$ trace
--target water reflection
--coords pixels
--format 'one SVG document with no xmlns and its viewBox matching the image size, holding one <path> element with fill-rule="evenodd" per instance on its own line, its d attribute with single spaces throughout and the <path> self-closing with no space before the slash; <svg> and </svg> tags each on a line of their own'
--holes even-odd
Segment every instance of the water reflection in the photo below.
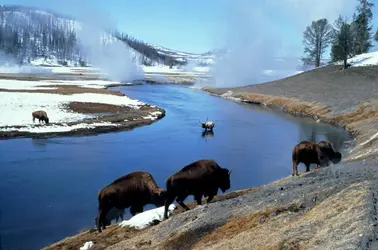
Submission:
<svg viewBox="0 0 378 250">
<path fill-rule="evenodd" d="M 214 136 L 214 132 L 209 130 L 205 131 L 202 132 L 202 137 L 208 138 L 209 136 L 210 138 Z"/>
</svg>

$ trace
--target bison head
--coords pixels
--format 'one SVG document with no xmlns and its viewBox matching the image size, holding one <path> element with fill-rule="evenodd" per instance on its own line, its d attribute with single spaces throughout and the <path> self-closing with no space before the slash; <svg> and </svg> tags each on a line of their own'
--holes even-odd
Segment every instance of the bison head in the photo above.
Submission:
<svg viewBox="0 0 378 250">
<path fill-rule="evenodd" d="M 223 168 L 222 170 L 221 168 L 221 172 L 219 176 L 218 183 L 219 187 L 222 191 L 223 193 L 230 189 L 230 177 L 231 171 L 230 171 L 227 169 Z"/>
<path fill-rule="evenodd" d="M 157 207 L 159 207 L 164 206 L 166 197 L 167 191 L 163 189 L 158 189 L 158 190 L 152 197 L 152 203 Z"/>
<path fill-rule="evenodd" d="M 339 152 L 335 152 L 331 160 L 333 164 L 336 164 L 340 162 L 342 158 L 342 154 Z"/>
</svg>

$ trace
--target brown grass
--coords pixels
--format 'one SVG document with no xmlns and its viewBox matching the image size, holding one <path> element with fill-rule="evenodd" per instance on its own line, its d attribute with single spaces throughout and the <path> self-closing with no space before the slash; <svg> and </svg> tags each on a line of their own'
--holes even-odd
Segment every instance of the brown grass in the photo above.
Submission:
<svg viewBox="0 0 378 250">
<path fill-rule="evenodd" d="M 57 89 L 47 89 L 25 90 L 19 89 L 21 90 L 5 89 L 0 89 L 0 92 L 12 92 L 33 93 L 44 93 L 55 94 L 68 95 L 84 93 L 91 93 L 104 94 L 120 96 L 124 96 L 124 94 L 118 91 L 111 91 L 107 89 L 101 89 L 89 88 L 81 87 L 73 85 L 51 85 L 42 87 L 54 87 Z"/>
<path fill-rule="evenodd" d="M 131 108 L 126 106 L 121 106 L 106 104 L 97 103 L 77 102 L 72 102 L 68 104 L 68 108 L 74 112 L 81 113 L 111 113 L 126 112 L 131 110 Z"/>
<path fill-rule="evenodd" d="M 296 213 L 301 211 L 305 208 L 300 205 L 296 204 L 292 204 L 287 206 L 281 207 L 266 208 L 265 210 L 254 213 L 247 216 L 238 218 L 232 219 L 224 225 L 220 227 L 215 230 L 210 234 L 206 235 L 202 240 L 201 244 L 208 244 L 206 243 L 216 242 L 223 238 L 231 238 L 234 236 L 257 227 L 264 223 L 268 223 L 271 218 L 280 214 L 290 212 L 294 212 Z"/>
<path fill-rule="evenodd" d="M 365 204 L 368 194 L 367 189 L 368 185 L 367 181 L 362 183 L 354 184 L 335 194 L 327 198 L 313 207 L 303 209 L 298 203 L 294 203 L 290 206 L 265 208 L 266 209 L 252 213 L 248 215 L 230 220 L 222 226 L 214 230 L 200 239 L 197 243 L 193 245 L 192 249 L 225 249 L 232 245 L 234 249 L 313 249 L 334 249 L 341 245 L 346 245 L 359 242 L 359 236 L 362 232 L 365 225 L 364 219 L 368 213 Z M 275 214 L 272 212 L 279 212 Z"/>
<path fill-rule="evenodd" d="M 278 97 L 274 96 L 261 94 L 253 93 L 242 92 L 235 96 L 241 98 L 244 102 L 257 104 L 261 104 L 275 108 L 283 109 L 286 113 L 287 112 L 298 115 L 315 117 L 313 116 L 323 117 L 327 116 L 331 110 L 326 106 L 320 103 L 312 102 L 305 102 L 295 98 Z"/>
<path fill-rule="evenodd" d="M 209 203 L 219 202 L 217 201 L 222 201 L 238 197 L 247 193 L 254 192 L 259 190 L 264 187 L 262 186 L 260 187 L 259 187 L 247 189 L 233 191 L 225 194 L 221 194 L 214 197 L 213 200 Z M 178 206 L 177 209 L 174 210 L 172 214 L 175 215 L 186 211 L 180 206 Z M 185 203 L 191 210 L 197 206 L 197 203 L 194 201 L 190 201 L 192 202 Z M 203 198 L 202 200 L 202 204 L 205 204 L 206 202 L 206 198 Z"/>
<path fill-rule="evenodd" d="M 88 75 L 80 75 L 81 71 L 76 74 L 69 74 L 59 73 L 48 75 L 27 74 L 27 73 L 23 74 L 17 73 L 14 74 L 10 73 L 0 73 L 0 79 L 11 80 L 33 81 L 51 80 L 55 80 L 58 78 L 64 80 L 64 79 L 85 80 L 102 80 L 105 78 L 103 77 L 99 77 L 101 76 L 96 74 Z"/>
<path fill-rule="evenodd" d="M 365 158 L 370 157 L 377 153 L 378 153 L 378 150 L 371 150 L 368 148 L 374 148 L 378 143 L 378 137 L 372 141 L 367 145 L 363 147 L 358 146 L 358 144 L 369 139 L 373 135 L 377 133 L 376 124 L 378 120 L 378 100 L 375 99 L 367 101 L 357 106 L 353 111 L 346 114 L 336 115 L 331 115 L 331 109 L 324 104 L 313 102 L 305 102 L 295 98 L 280 97 L 262 94 L 242 92 L 237 94 L 233 97 L 240 98 L 243 102 L 262 105 L 282 110 L 289 113 L 301 116 L 308 116 L 335 125 L 342 126 L 357 137 L 357 145 L 354 151 L 344 157 L 343 158 L 343 162 L 359 160 L 359 155 L 363 154 Z M 211 89 L 206 91 L 211 92 Z"/>
<path fill-rule="evenodd" d="M 104 249 L 109 246 L 111 246 L 123 240 L 129 239 L 137 236 L 143 232 L 143 230 L 136 230 L 132 228 L 127 227 L 123 228 L 116 225 L 114 225 L 99 233 L 94 229 L 79 234 L 75 236 L 67 238 L 61 241 L 42 249 L 45 250 L 61 249 L 64 250 L 76 250 L 83 246 L 85 242 L 91 241 L 95 244 L 90 250 L 97 250 Z"/>
</svg>

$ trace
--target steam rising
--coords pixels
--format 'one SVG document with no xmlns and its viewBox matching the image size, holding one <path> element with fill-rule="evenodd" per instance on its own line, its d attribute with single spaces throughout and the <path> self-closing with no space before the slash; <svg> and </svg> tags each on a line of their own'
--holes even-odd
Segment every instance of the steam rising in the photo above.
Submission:
<svg viewBox="0 0 378 250">
<path fill-rule="evenodd" d="M 249 84 L 256 84 L 289 76 L 297 72 L 301 63 L 300 59 L 303 49 L 301 45 L 302 33 L 306 26 L 316 19 L 323 18 L 328 18 L 332 24 L 339 14 L 350 14 L 355 5 L 354 1 L 346 0 L 337 0 L 333 1 L 325 0 L 316 1 L 316 3 L 311 0 L 283 0 L 251 1 L 241 0 L 239 1 L 229 1 L 227 5 L 227 24 L 224 35 L 225 47 L 229 52 L 222 57 L 218 57 L 211 71 L 213 78 L 213 84 L 218 87 L 248 85 Z"/>
<path fill-rule="evenodd" d="M 143 78 L 143 71 L 137 64 L 137 55 L 124 43 L 111 37 L 97 28 L 85 24 L 77 33 L 77 37 L 80 45 L 80 50 L 93 66 L 97 67 L 107 73 L 109 79 L 113 81 L 130 81 Z"/>
</svg>

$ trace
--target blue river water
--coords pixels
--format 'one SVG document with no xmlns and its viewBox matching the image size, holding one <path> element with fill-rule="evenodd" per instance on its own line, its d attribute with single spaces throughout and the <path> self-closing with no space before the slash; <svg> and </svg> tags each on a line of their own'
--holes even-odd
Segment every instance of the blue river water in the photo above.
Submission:
<svg viewBox="0 0 378 250">
<path fill-rule="evenodd" d="M 0 141 L 0 250 L 11 249 L 37 249 L 79 232 L 94 225 L 93 220 L 97 213 L 97 192 L 115 179 L 132 171 L 143 170 L 150 172 L 162 188 L 167 177 L 193 161 L 205 158 L 216 160 L 220 166 L 232 169 L 231 190 L 254 187 L 268 183 L 291 174 L 291 153 L 293 146 L 302 140 L 320 140 L 325 139 L 331 141 L 336 149 L 344 152 L 350 137 L 344 130 L 309 120 L 250 105 L 243 105 L 209 95 L 201 91 L 181 86 L 172 86 L 143 85 L 116 88 L 129 96 L 158 106 L 166 110 L 166 117 L 156 123 L 130 131 L 87 137 L 41 139 L 16 139 Z M 205 121 L 207 117 L 215 122 L 214 134 L 203 135 L 198 120 Z M 298 170 L 305 170 L 302 165 Z"/>
</svg>

